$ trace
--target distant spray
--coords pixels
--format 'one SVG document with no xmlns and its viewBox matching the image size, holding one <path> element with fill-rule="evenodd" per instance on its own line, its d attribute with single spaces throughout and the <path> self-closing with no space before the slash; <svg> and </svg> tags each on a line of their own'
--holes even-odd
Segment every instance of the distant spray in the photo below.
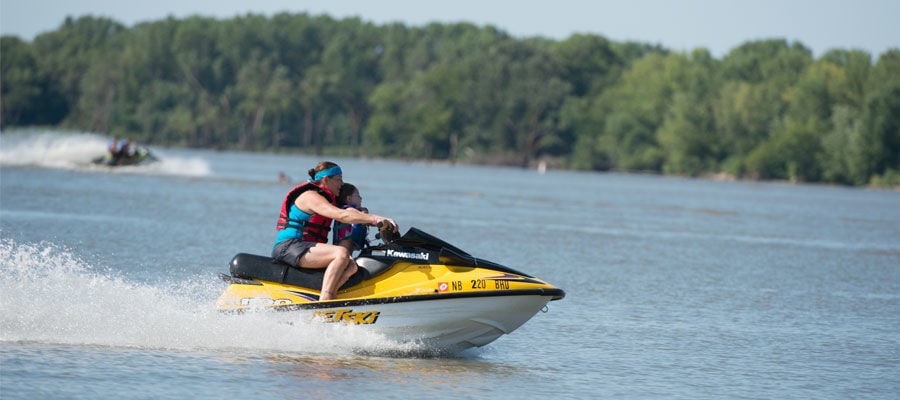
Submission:
<svg viewBox="0 0 900 400">
<path fill-rule="evenodd" d="M 47 130 L 26 130 L 1 134 L 0 139 L 0 165 L 29 166 L 75 170 L 89 170 L 117 173 L 199 176 L 207 176 L 211 174 L 209 164 L 204 159 L 168 157 L 156 150 L 158 162 L 136 166 L 110 167 L 93 165 L 91 161 L 104 155 L 110 138 L 95 133 L 66 132 Z"/>
</svg>

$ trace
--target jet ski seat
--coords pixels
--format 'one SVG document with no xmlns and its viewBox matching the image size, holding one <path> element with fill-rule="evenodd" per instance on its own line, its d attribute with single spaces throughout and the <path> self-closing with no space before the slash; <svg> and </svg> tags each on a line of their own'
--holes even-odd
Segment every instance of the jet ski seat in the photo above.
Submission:
<svg viewBox="0 0 900 400">
<path fill-rule="evenodd" d="M 239 253 L 230 262 L 230 272 L 233 277 L 245 279 L 255 279 L 275 282 L 317 290 L 321 290 L 325 269 L 313 269 L 294 267 L 284 263 L 277 261 L 270 257 L 256 255 L 244 253 Z M 360 257 L 356 259 L 359 269 L 342 288 L 350 287 L 375 276 L 386 270 L 392 265 L 382 261 L 366 257 Z"/>
</svg>

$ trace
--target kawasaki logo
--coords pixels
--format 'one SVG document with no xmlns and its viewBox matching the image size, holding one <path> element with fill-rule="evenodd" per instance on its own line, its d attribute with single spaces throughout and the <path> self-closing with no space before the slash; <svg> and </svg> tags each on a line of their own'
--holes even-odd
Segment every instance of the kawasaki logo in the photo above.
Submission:
<svg viewBox="0 0 900 400">
<path fill-rule="evenodd" d="M 398 251 L 389 249 L 387 250 L 381 250 L 373 251 L 372 254 L 374 256 L 382 256 L 400 258 L 428 261 L 430 260 L 430 253 L 426 252 L 408 252 Z"/>
</svg>

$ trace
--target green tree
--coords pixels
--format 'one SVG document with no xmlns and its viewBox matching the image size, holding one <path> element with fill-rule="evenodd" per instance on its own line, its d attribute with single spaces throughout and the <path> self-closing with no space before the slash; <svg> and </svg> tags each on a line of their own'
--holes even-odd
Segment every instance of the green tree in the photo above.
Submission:
<svg viewBox="0 0 900 400">
<path fill-rule="evenodd" d="M 322 57 L 322 66 L 329 93 L 339 102 L 343 109 L 349 135 L 348 141 L 354 153 L 358 154 L 358 148 L 362 141 L 361 136 L 362 128 L 369 113 L 367 96 L 381 80 L 381 73 L 378 67 L 382 49 L 380 48 L 372 26 L 357 19 L 350 19 L 339 22 L 337 31 L 325 47 Z"/>
<path fill-rule="evenodd" d="M 74 19 L 68 17 L 58 30 L 39 35 L 34 39 L 33 47 L 38 69 L 54 81 L 50 86 L 57 88 L 68 106 L 66 124 L 86 129 L 92 125 L 93 110 L 84 110 L 79 108 L 85 77 L 97 79 L 106 79 L 100 71 L 89 74 L 92 65 L 107 61 L 112 53 L 116 38 L 126 31 L 124 26 L 110 19 L 87 16 Z M 103 101 L 108 97 L 108 90 L 100 90 L 102 96 L 94 98 Z M 80 103 L 83 108 L 85 103 Z"/>
<path fill-rule="evenodd" d="M 720 138 L 722 147 L 726 152 L 726 158 L 721 166 L 723 171 L 739 176 L 745 173 L 744 159 L 761 143 L 768 137 L 773 118 L 777 117 L 771 103 L 767 99 L 766 89 L 761 85 L 738 81 L 724 82 L 713 103 L 716 125 L 715 129 Z"/>
<path fill-rule="evenodd" d="M 0 129 L 17 125 L 21 126 L 51 124 L 57 124 L 66 116 L 67 110 L 65 102 L 50 78 L 38 68 L 36 57 L 32 46 L 18 38 L 13 36 L 3 36 L 0 40 L 0 48 L 2 52 L 0 59 Z"/>
<path fill-rule="evenodd" d="M 820 133 L 824 128 L 818 121 L 811 119 L 803 123 L 789 121 L 783 126 L 777 127 L 770 138 L 759 146 L 748 156 L 747 163 L 749 172 L 754 176 L 764 179 L 786 179 L 792 181 L 818 181 L 821 173 L 818 161 L 821 148 Z"/>
<path fill-rule="evenodd" d="M 572 87 L 572 95 L 576 97 L 593 96 L 601 93 L 614 83 L 625 63 L 609 41 L 601 36 L 580 34 L 576 34 L 563 41 L 553 45 L 551 50 L 554 62 L 559 64 L 559 77 Z"/>
<path fill-rule="evenodd" d="M 263 128 L 269 131 L 277 130 L 276 124 L 281 114 L 287 111 L 289 104 L 287 100 L 292 91 L 292 84 L 287 78 L 287 69 L 282 66 L 274 66 L 272 60 L 251 60 L 244 63 L 239 71 L 237 80 L 227 95 L 235 102 L 235 111 L 241 123 L 239 127 L 238 145 L 245 150 L 260 150 L 268 147 L 272 144 L 263 138 Z M 271 121 L 267 126 L 266 121 L 267 115 Z"/>
<path fill-rule="evenodd" d="M 660 53 L 653 53 L 634 63 L 622 76 L 615 86 L 601 95 L 600 104 L 594 106 L 595 112 L 606 112 L 603 127 L 595 142 L 597 156 L 610 161 L 614 168 L 632 170 L 661 171 L 664 156 L 656 137 L 656 131 L 661 126 L 673 95 L 674 89 L 665 68 L 667 56 Z"/>
<path fill-rule="evenodd" d="M 697 175 L 703 172 L 716 170 L 723 156 L 720 140 L 716 132 L 712 100 L 718 91 L 718 81 L 716 77 L 717 66 L 707 50 L 695 50 L 689 57 L 673 54 L 667 58 L 665 68 L 670 77 L 669 81 L 673 86 L 673 96 L 664 120 L 657 133 L 657 139 L 665 155 L 663 172 L 692 175 Z"/>
<path fill-rule="evenodd" d="M 871 76 L 870 87 L 864 112 L 860 138 L 860 157 L 851 164 L 852 175 L 856 183 L 867 183 L 876 175 L 896 174 L 900 169 L 900 49 L 892 49 L 881 55 L 875 66 Z"/>
</svg>

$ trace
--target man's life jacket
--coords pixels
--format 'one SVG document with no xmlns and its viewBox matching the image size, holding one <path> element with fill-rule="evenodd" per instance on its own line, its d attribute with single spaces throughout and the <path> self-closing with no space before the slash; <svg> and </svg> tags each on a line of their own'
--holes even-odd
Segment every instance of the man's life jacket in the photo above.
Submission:
<svg viewBox="0 0 900 400">
<path fill-rule="evenodd" d="M 304 241 L 327 243 L 329 231 L 333 220 L 317 214 L 311 215 L 297 208 L 294 203 L 299 196 L 306 191 L 313 190 L 327 199 L 331 204 L 335 205 L 335 197 L 329 190 L 321 187 L 312 182 L 306 182 L 292 189 L 286 196 L 282 204 L 280 215 L 277 221 L 276 229 L 279 233 L 279 241 L 290 238 L 298 238 Z"/>
</svg>

